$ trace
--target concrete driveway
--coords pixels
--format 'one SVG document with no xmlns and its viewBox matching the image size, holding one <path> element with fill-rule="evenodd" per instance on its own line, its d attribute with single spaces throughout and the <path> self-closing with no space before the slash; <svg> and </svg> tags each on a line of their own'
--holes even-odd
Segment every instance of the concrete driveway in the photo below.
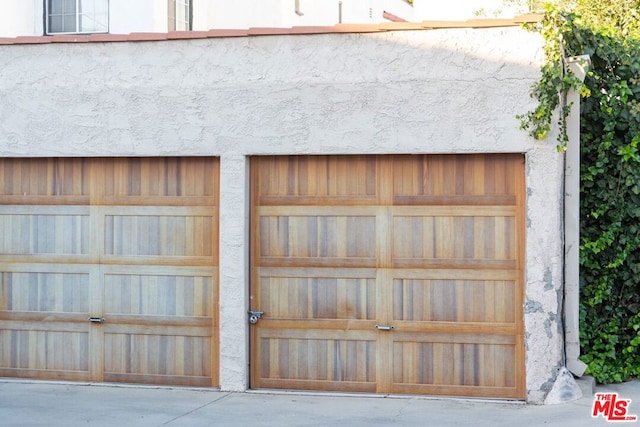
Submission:
<svg viewBox="0 0 640 427">
<path fill-rule="evenodd" d="M 195 389 L 166 388 L 39 382 L 0 379 L 0 426 L 136 426 L 241 426 L 245 427 L 278 426 L 473 426 L 559 426 L 567 427 L 600 426 L 610 424 L 602 417 L 592 418 L 593 395 L 563 405 L 539 406 L 503 402 L 412 397 L 380 397 L 345 395 L 315 395 L 296 393 L 281 393 L 277 394 L 260 392 L 234 393 Z M 598 387 L 597 392 L 618 392 L 620 398 L 632 400 L 628 413 L 640 416 L 640 381 L 617 385 Z M 640 425 L 638 421 L 617 424 L 628 425 Z"/>
</svg>

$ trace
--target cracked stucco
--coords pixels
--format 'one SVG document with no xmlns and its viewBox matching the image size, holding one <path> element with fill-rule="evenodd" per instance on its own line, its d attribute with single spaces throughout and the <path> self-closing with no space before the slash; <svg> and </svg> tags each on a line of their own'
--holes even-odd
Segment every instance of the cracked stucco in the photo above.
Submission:
<svg viewBox="0 0 640 427">
<path fill-rule="evenodd" d="M 527 211 L 526 216 L 525 310 L 526 382 L 529 402 L 542 403 L 549 382 L 562 360 L 562 338 L 558 331 L 559 293 L 562 286 L 562 245 L 560 209 L 562 160 L 553 140 L 536 142 L 520 130 L 515 115 L 528 111 L 534 104 L 528 93 L 539 74 L 542 55 L 540 35 L 515 28 L 461 29 L 426 31 L 393 31 L 371 34 L 340 34 L 222 38 L 157 42 L 87 43 L 0 46 L 0 117 L 0 154 L 6 157 L 85 156 L 221 156 L 220 234 L 220 380 L 222 390 L 245 390 L 248 385 L 248 334 L 246 314 L 248 303 L 248 156 L 264 154 L 340 154 L 526 152 Z"/>
</svg>

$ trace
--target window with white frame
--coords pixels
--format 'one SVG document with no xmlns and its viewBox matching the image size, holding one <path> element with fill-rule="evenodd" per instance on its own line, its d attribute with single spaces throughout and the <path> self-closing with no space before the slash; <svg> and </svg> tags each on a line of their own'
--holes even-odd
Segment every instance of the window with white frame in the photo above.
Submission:
<svg viewBox="0 0 640 427">
<path fill-rule="evenodd" d="M 168 31 L 190 31 L 192 28 L 192 0 L 168 0 Z"/>
<path fill-rule="evenodd" d="M 109 17 L 108 8 L 108 0 L 45 0 L 46 14 L 46 34 L 53 34 L 103 33 L 108 32 L 108 21 Z"/>
</svg>

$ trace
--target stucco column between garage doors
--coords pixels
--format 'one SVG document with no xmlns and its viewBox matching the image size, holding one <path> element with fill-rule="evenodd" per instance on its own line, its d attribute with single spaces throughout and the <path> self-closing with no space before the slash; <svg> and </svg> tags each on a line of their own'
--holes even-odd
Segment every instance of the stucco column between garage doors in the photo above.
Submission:
<svg viewBox="0 0 640 427">
<path fill-rule="evenodd" d="M 220 389 L 230 391 L 245 391 L 248 387 L 248 323 L 247 319 L 249 271 L 248 263 L 249 247 L 248 239 L 249 227 L 249 199 L 248 158 L 237 154 L 221 155 L 220 175 L 220 270 L 219 305 L 220 345 Z"/>
</svg>

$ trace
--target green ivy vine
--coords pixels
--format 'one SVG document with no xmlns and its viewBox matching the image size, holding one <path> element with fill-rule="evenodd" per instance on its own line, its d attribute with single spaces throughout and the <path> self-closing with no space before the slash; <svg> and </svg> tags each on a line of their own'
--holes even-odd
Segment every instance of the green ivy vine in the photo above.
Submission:
<svg viewBox="0 0 640 427">
<path fill-rule="evenodd" d="M 618 382 L 640 377 L 640 18 L 640 1 L 616 0 L 617 9 L 608 5 L 594 11 L 592 1 L 578 2 L 578 7 L 568 11 L 557 7 L 546 6 L 544 19 L 536 26 L 545 39 L 546 62 L 541 71 L 541 77 L 530 93 L 539 101 L 536 109 L 520 116 L 521 127 L 537 139 L 546 139 L 556 119 L 560 130 L 557 146 L 561 152 L 567 148 L 566 119 L 571 106 L 566 104 L 565 94 L 571 87 L 581 92 L 581 184 L 580 307 L 582 359 L 588 366 L 587 373 L 594 376 L 600 383 Z M 591 66 L 583 84 L 565 68 L 563 58 L 590 54 Z"/>
</svg>

